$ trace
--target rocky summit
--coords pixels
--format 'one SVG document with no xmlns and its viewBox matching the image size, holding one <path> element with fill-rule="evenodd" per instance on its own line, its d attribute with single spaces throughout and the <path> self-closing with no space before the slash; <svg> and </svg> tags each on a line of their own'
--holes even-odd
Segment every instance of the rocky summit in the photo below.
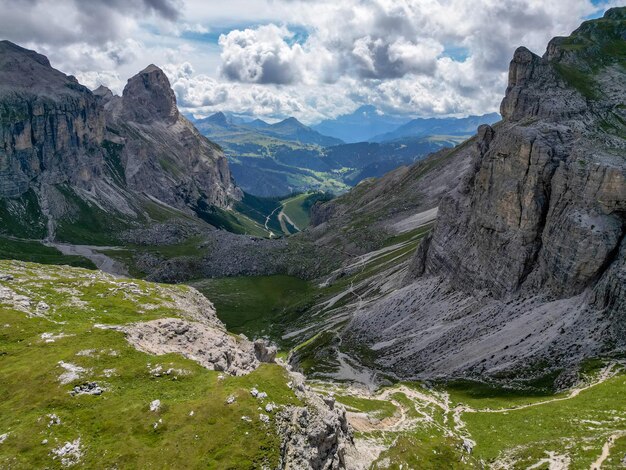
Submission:
<svg viewBox="0 0 626 470">
<path fill-rule="evenodd" d="M 162 212 L 171 207 L 192 215 L 199 208 L 227 208 L 241 198 L 241 193 L 232 182 L 227 162 L 219 148 L 198 133 L 191 123 L 178 112 L 175 96 L 165 75 L 158 67 L 151 65 L 129 80 L 120 98 L 102 86 L 92 93 L 75 79 L 52 68 L 46 57 L 3 40 L 0 44 L 0 95 L 1 111 L 0 132 L 4 143 L 0 161 L 1 171 L 0 193 L 9 204 L 5 230 L 14 235 L 55 238 L 59 226 L 62 238 L 76 238 L 76 230 L 110 231 L 116 224 L 118 229 L 135 225 L 148 225 L 155 217 L 155 207 Z M 97 228 L 92 225 L 94 211 L 109 219 Z"/>
<path fill-rule="evenodd" d="M 623 469 L 626 459 L 626 7 L 608 9 L 602 17 L 591 16 L 568 36 L 551 39 L 542 57 L 525 47 L 497 44 L 512 53 L 499 114 L 444 119 L 386 115 L 383 90 L 393 91 L 394 107 L 415 103 L 393 85 L 406 74 L 416 76 L 413 37 L 386 44 L 379 32 L 392 25 L 400 36 L 411 30 L 411 0 L 398 9 L 403 21 L 382 17 L 388 7 L 359 2 L 358 15 L 368 19 L 370 33 L 334 59 L 359 76 L 346 100 L 362 99 L 375 81 L 381 106 L 366 106 L 315 128 L 339 125 L 334 135 L 373 135 L 372 141 L 344 144 L 282 114 L 276 123 L 215 108 L 216 103 L 233 102 L 233 90 L 246 91 L 234 101 L 264 115 L 275 105 L 299 115 L 314 105 L 321 117 L 335 97 L 307 95 L 305 107 L 293 87 L 312 60 L 309 49 L 326 43 L 318 25 L 310 29 L 304 46 L 298 33 L 268 25 L 220 34 L 220 78 L 195 75 L 189 64 L 149 65 L 127 81 L 120 96 L 102 85 L 92 91 L 53 67 L 45 56 L 5 40 L 0 46 L 0 468 L 164 468 L 353 470 L 392 469 Z M 241 190 L 231 177 L 229 160 L 248 188 L 304 188 L 306 192 L 261 198 Z M 539 7 L 514 16 L 533 35 L 562 22 L 543 21 Z M 474 55 L 459 62 L 456 49 L 440 46 L 436 67 L 481 66 Z M 429 82 L 419 81 L 419 107 L 453 109 L 456 97 L 425 104 Z M 179 24 L 177 41 L 210 37 L 201 25 Z M 284 34 L 280 62 L 264 46 L 278 34 Z M 107 43 L 107 57 L 126 65 L 128 59 Z M 341 194 L 320 193 L 331 174 Z M 168 2 L 144 2 L 151 15 L 157 16 Z M 475 90 L 465 84 L 454 92 L 473 102 Z M 297 72 L 287 72 L 290 54 L 303 60 Z M 328 90 L 345 79 L 328 74 L 323 81 Z M 334 63 L 330 46 L 316 67 Z M 177 21 L 172 11 L 158 21 Z M 77 7 L 83 17 L 93 7 Z M 31 2 L 34 10 L 47 2 Z"/>
</svg>

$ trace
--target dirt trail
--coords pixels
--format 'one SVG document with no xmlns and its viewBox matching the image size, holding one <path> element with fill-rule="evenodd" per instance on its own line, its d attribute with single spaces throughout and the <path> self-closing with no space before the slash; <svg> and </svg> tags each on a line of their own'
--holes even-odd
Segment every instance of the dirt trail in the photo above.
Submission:
<svg viewBox="0 0 626 470">
<path fill-rule="evenodd" d="M 473 413 L 477 412 L 486 413 L 504 413 L 528 408 L 571 399 L 577 396 L 582 392 L 603 383 L 604 382 L 614 376 L 619 372 L 619 367 L 620 363 L 612 363 L 601 369 L 601 370 L 598 376 L 594 381 L 582 386 L 574 388 L 564 397 L 559 397 L 527 404 L 506 408 L 492 409 L 486 408 L 476 409 L 463 405 L 456 408 L 463 412 Z"/>
<path fill-rule="evenodd" d="M 284 205 L 282 210 L 279 212 L 278 217 L 281 227 L 286 234 L 291 234 L 289 227 L 288 228 L 287 223 L 291 225 L 295 231 L 299 232 L 301 230 L 290 218 L 284 211 Z"/>
<path fill-rule="evenodd" d="M 268 225 L 271 218 L 278 209 L 281 209 L 281 206 L 277 207 L 266 217 L 266 218 L 264 226 L 265 230 L 268 231 L 270 239 L 274 237 L 276 235 L 269 229 Z"/>
<path fill-rule="evenodd" d="M 603 446 L 601 455 L 598 458 L 590 467 L 590 470 L 600 470 L 603 463 L 609 458 L 611 448 L 614 444 L 617 439 L 626 435 L 626 431 L 620 431 L 610 435 L 607 441 Z"/>
<path fill-rule="evenodd" d="M 448 393 L 432 390 L 420 390 L 401 385 L 375 392 L 353 385 L 341 388 L 341 394 L 364 399 L 389 401 L 398 409 L 392 417 L 379 420 L 374 419 L 363 412 L 348 412 L 348 420 L 355 430 L 361 432 L 381 431 L 395 433 L 413 429 L 420 423 L 427 423 L 438 428 L 446 435 L 462 439 L 465 447 L 470 451 L 477 444 L 472 439 L 462 418 L 464 413 L 503 413 L 575 398 L 582 392 L 598 385 L 613 377 L 621 370 L 620 363 L 612 363 L 603 368 L 593 382 L 574 388 L 565 396 L 513 407 L 498 409 L 476 409 L 462 404 L 453 408 Z M 547 464 L 551 470 L 566 470 L 569 466 L 570 456 L 547 452 L 547 458 L 541 459 L 530 468 L 538 468 Z M 618 438 L 626 435 L 626 431 L 620 431 L 611 435 L 603 446 L 602 453 L 592 465 L 590 470 L 599 470 L 610 454 L 611 448 Z M 434 415 L 423 405 L 433 405 L 442 412 L 444 421 L 442 425 L 434 419 Z M 411 402 L 412 406 L 393 397 L 397 393 L 405 395 Z M 453 423 L 446 424 L 451 417 Z M 496 463 L 493 468 L 498 468 Z"/>
</svg>

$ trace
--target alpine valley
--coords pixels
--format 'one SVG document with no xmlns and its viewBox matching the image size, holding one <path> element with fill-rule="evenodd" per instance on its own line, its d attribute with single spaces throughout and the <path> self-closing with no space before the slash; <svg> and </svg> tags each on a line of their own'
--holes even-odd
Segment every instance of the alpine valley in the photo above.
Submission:
<svg viewBox="0 0 626 470">
<path fill-rule="evenodd" d="M 582 23 L 570 36 L 551 39 L 542 57 L 520 46 L 511 59 L 500 112 L 460 118 L 419 118 L 386 115 L 370 104 L 309 127 L 291 116 L 273 123 L 222 111 L 201 118 L 180 112 L 172 85 L 163 69 L 151 64 L 128 80 L 120 97 L 104 86 L 91 90 L 57 69 L 43 55 L 4 39 L 0 44 L 0 468 L 57 468 L 378 469 L 580 469 L 623 468 L 626 460 L 626 6 Z"/>
</svg>

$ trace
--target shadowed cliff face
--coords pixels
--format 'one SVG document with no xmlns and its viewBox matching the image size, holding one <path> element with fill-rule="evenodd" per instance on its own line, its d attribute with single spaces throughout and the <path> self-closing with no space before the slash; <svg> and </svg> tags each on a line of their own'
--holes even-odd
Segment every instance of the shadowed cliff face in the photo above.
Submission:
<svg viewBox="0 0 626 470">
<path fill-rule="evenodd" d="M 79 84 L 73 77 L 69 77 L 51 68 L 47 58 L 6 41 L 0 41 L 0 197 L 20 197 L 34 184 L 67 182 L 88 190 L 94 180 L 102 174 L 104 164 L 103 153 L 99 147 L 103 139 L 105 128 L 104 113 L 89 90 Z"/>
<path fill-rule="evenodd" d="M 482 125 L 466 156 L 470 163 L 458 186 L 442 198 L 435 230 L 421 245 L 410 267 L 408 285 L 354 318 L 345 336 L 353 340 L 367 338 L 372 346 L 393 339 L 392 345 L 376 348 L 380 363 L 402 375 L 445 376 L 475 373 L 495 375 L 546 359 L 555 367 L 568 367 L 586 357 L 626 347 L 623 331 L 626 312 L 626 110 L 624 102 L 626 95 L 626 8 L 609 10 L 603 19 L 586 22 L 568 38 L 555 38 L 542 58 L 520 47 L 511 61 L 508 87 L 500 110 L 504 121 L 493 127 Z"/>
</svg>

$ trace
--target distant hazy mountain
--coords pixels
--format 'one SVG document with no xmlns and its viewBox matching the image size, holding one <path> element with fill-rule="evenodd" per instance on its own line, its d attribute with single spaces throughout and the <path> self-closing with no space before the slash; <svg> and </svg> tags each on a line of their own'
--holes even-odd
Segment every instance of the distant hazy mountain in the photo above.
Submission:
<svg viewBox="0 0 626 470">
<path fill-rule="evenodd" d="M 476 132 L 479 125 L 484 124 L 492 124 L 502 119 L 498 113 L 491 113 L 480 116 L 469 116 L 465 118 L 419 118 L 412 120 L 405 124 L 390 132 L 382 133 L 371 138 L 370 141 L 375 142 L 381 142 L 395 140 L 405 138 L 417 138 L 432 135 L 470 135 Z"/>
<path fill-rule="evenodd" d="M 392 142 L 373 143 L 361 142 L 347 144 L 333 137 L 325 136 L 304 125 L 294 118 L 289 118 L 274 124 L 257 119 L 253 121 L 243 122 L 230 114 L 220 112 L 206 118 L 194 121 L 197 128 L 206 136 L 222 146 L 237 184 L 249 194 L 265 197 L 283 196 L 295 192 L 314 190 L 342 193 L 365 178 L 380 176 L 400 166 L 410 164 L 443 147 L 452 147 L 463 140 L 465 136 L 438 136 L 434 135 L 397 139 Z"/>
<path fill-rule="evenodd" d="M 331 136 L 342 140 L 347 143 L 364 142 L 370 140 L 373 136 L 392 131 L 410 120 L 405 117 L 399 117 L 381 114 L 377 110 L 375 106 L 367 105 L 359 108 L 351 114 L 340 116 L 332 120 L 325 120 L 311 128 L 325 135 Z M 470 133 L 475 131 L 474 128 Z"/>
<path fill-rule="evenodd" d="M 204 135 L 219 141 L 219 137 L 225 134 L 244 136 L 246 141 L 263 140 L 262 136 L 277 138 L 281 140 L 303 144 L 318 145 L 324 147 L 342 144 L 342 140 L 324 135 L 304 125 L 295 118 L 291 117 L 274 124 L 270 124 L 259 119 L 247 123 L 242 119 L 222 112 L 218 112 L 204 119 L 194 120 L 194 122 Z"/>
</svg>

